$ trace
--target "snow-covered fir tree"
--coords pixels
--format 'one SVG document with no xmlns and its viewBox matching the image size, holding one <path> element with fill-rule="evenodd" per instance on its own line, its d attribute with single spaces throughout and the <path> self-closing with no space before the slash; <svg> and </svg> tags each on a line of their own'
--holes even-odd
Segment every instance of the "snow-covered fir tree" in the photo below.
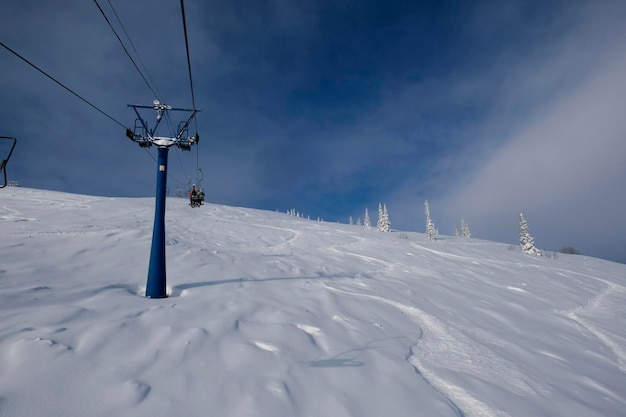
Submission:
<svg viewBox="0 0 626 417">
<path fill-rule="evenodd" d="M 465 219 L 461 219 L 461 237 L 471 238 L 471 233 L 469 229 L 469 225 L 463 220 Z"/>
<path fill-rule="evenodd" d="M 524 217 L 522 213 L 520 213 L 520 223 L 519 227 L 520 235 L 520 247 L 522 252 L 532 254 L 540 254 L 540 252 L 534 245 L 534 238 L 530 235 L 527 222 Z"/>
<path fill-rule="evenodd" d="M 386 204 L 384 204 L 383 207 L 383 232 L 389 232 L 391 231 L 390 224 L 389 216 Z"/>
<path fill-rule="evenodd" d="M 434 223 L 431 218 L 430 212 L 429 205 L 427 200 L 425 200 L 424 207 L 425 205 L 426 225 L 426 234 L 429 240 L 435 240 L 435 236 L 437 235 L 437 230 Z"/>
<path fill-rule="evenodd" d="M 371 224 L 368 212 L 368 210 L 366 207 L 365 211 L 364 224 L 365 230 L 371 230 Z"/>
<path fill-rule="evenodd" d="M 291 209 L 286 213 L 292 216 L 298 217 L 299 218 L 303 218 L 303 214 L 295 210 L 297 209 L 293 208 L 294 209 Z"/>
<path fill-rule="evenodd" d="M 387 209 L 386 204 L 382 205 L 379 203 L 378 219 L 377 224 L 377 231 L 382 232 L 390 232 L 390 223 Z"/>
<path fill-rule="evenodd" d="M 454 236 L 456 237 L 460 237 L 460 235 L 456 225 L 454 225 Z"/>
<path fill-rule="evenodd" d="M 349 225 L 353 225 L 354 224 L 352 216 L 350 216 L 349 219 Z"/>
</svg>

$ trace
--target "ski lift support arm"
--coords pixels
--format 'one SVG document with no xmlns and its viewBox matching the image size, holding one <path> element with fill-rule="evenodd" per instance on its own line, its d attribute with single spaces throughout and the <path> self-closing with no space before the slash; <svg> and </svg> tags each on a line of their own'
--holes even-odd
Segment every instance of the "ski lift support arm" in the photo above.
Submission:
<svg viewBox="0 0 626 417">
<path fill-rule="evenodd" d="M 12 137 L 0 136 L 0 139 L 5 139 L 14 141 L 13 142 L 13 143 L 7 157 L 0 162 L 0 169 L 4 174 L 4 182 L 0 187 L 1 188 L 2 188 L 6 187 L 7 183 L 7 179 L 6 166 L 10 158 L 17 141 L 17 139 Z"/>
<path fill-rule="evenodd" d="M 183 133 L 187 130 L 191 122 L 199 111 L 200 110 L 186 110 L 182 109 L 181 110 L 193 112 L 185 123 L 183 127 L 181 127 L 177 135 L 176 134 L 176 139 L 180 139 L 181 138 Z M 196 134 L 196 138 L 199 139 L 197 132 Z"/>
<path fill-rule="evenodd" d="M 200 110 L 196 109 L 177 108 L 161 103 L 156 99 L 152 106 L 146 105 L 136 105 L 130 104 L 127 106 L 133 108 L 142 127 L 146 135 L 139 135 L 129 129 L 126 130 L 126 136 L 130 139 L 140 144 L 140 146 L 148 146 L 152 144 L 156 138 L 155 133 L 165 112 L 170 111 L 179 111 L 192 113 L 189 117 L 179 129 L 171 144 L 179 147 L 183 150 L 190 150 L 192 144 L 199 142 L 199 136 L 197 132 L 195 136 L 184 139 L 182 139 L 183 134 L 187 131 L 190 124 Z M 149 129 L 146 121 L 140 114 L 138 109 L 154 109 L 157 113 L 157 119 L 154 129 Z"/>
</svg>

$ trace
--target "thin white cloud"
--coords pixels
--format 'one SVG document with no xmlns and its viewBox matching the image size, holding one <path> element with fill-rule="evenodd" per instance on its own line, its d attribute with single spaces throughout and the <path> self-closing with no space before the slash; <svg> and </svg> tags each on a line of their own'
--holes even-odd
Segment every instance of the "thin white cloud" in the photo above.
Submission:
<svg viewBox="0 0 626 417">
<path fill-rule="evenodd" d="M 602 15 L 597 10 L 588 16 L 588 20 L 562 44 L 565 52 L 536 70 L 538 74 L 544 74 L 547 78 L 518 79 L 518 91 L 543 85 L 549 86 L 547 79 L 555 80 L 559 72 L 565 77 L 581 68 L 562 71 L 567 64 L 574 65 L 588 57 L 594 61 L 586 63 L 585 76 L 576 83 L 570 83 L 568 91 L 557 89 L 546 96 L 530 113 L 532 117 L 517 119 L 516 133 L 502 146 L 475 165 L 475 169 L 466 173 L 467 178 L 440 199 L 438 204 L 446 210 L 444 217 L 449 220 L 463 217 L 472 219 L 486 238 L 513 240 L 516 232 L 515 215 L 521 211 L 533 213 L 537 225 L 541 225 L 546 241 L 557 244 L 558 236 L 568 234 L 570 238 L 591 246 L 613 239 L 626 232 L 622 218 L 626 205 L 626 196 L 621 187 L 606 187 L 606 184 L 626 184 L 626 118 L 623 113 L 626 106 L 626 46 L 623 41 L 626 31 L 616 26 L 616 16 Z M 591 218 L 590 205 L 583 203 L 592 196 L 603 215 L 593 219 L 595 226 L 591 234 L 575 233 L 579 223 Z M 590 54 L 586 47 L 596 44 L 596 50 Z M 581 42 L 581 52 L 575 53 L 576 45 Z M 512 223 L 509 229 L 505 224 L 508 220 Z M 533 67 L 526 67 L 520 74 Z M 613 207 L 608 210 L 601 207 Z"/>
<path fill-rule="evenodd" d="M 495 154 L 474 177 L 472 181 L 456 199 L 468 202 L 463 206 L 495 207 L 508 209 L 515 206 L 531 207 L 554 198 L 559 198 L 584 191 L 617 175 L 624 175 L 626 171 L 626 119 L 622 113 L 626 105 L 626 60 L 623 59 L 611 67 L 598 73 L 592 80 L 570 96 L 562 100 L 547 112 L 545 116 L 530 126 Z"/>
</svg>

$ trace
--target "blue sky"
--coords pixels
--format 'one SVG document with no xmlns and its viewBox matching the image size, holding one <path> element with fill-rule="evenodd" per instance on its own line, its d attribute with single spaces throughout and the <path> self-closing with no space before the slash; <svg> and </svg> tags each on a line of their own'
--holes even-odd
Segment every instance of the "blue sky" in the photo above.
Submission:
<svg viewBox="0 0 626 417">
<path fill-rule="evenodd" d="M 353 1 L 186 1 L 189 42 L 201 144 L 190 153 L 170 151 L 168 186 L 173 193 L 198 176 L 196 167 L 203 169 L 208 202 L 284 211 L 293 208 L 314 218 L 345 222 L 362 217 L 366 207 L 374 214 L 380 201 L 388 205 L 392 228 L 424 232 L 423 201 L 428 198 L 433 219 L 442 234 L 450 234 L 464 217 L 475 237 L 517 244 L 519 211 L 524 213 L 537 246 L 554 250 L 570 245 L 587 254 L 626 263 L 626 116 L 626 4 L 621 1 L 483 1 L 479 2 Z M 25 186 L 108 196 L 153 196 L 155 188 L 155 148 L 148 153 L 127 139 L 122 128 L 0 48 L 0 135 L 16 136 L 19 142 L 8 168 L 9 177 Z M 129 127 L 135 122 L 128 104 L 149 104 L 154 99 L 93 2 L 72 0 L 60 5 L 31 0 L 5 1 L 0 22 L 0 40 Z M 179 1 L 111 1 L 148 69 L 149 80 L 164 103 L 189 108 L 191 101 Z M 112 21 L 116 22 L 107 1 L 98 0 Z"/>
</svg>

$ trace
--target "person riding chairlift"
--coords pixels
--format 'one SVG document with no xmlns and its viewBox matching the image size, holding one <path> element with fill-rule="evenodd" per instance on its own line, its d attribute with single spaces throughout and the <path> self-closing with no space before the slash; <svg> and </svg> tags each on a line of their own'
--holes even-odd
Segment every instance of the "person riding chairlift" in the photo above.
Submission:
<svg viewBox="0 0 626 417">
<path fill-rule="evenodd" d="M 192 206 L 194 204 L 194 200 L 197 194 L 197 192 L 195 188 L 195 186 L 193 186 L 189 193 L 190 197 L 190 202 Z"/>
</svg>

